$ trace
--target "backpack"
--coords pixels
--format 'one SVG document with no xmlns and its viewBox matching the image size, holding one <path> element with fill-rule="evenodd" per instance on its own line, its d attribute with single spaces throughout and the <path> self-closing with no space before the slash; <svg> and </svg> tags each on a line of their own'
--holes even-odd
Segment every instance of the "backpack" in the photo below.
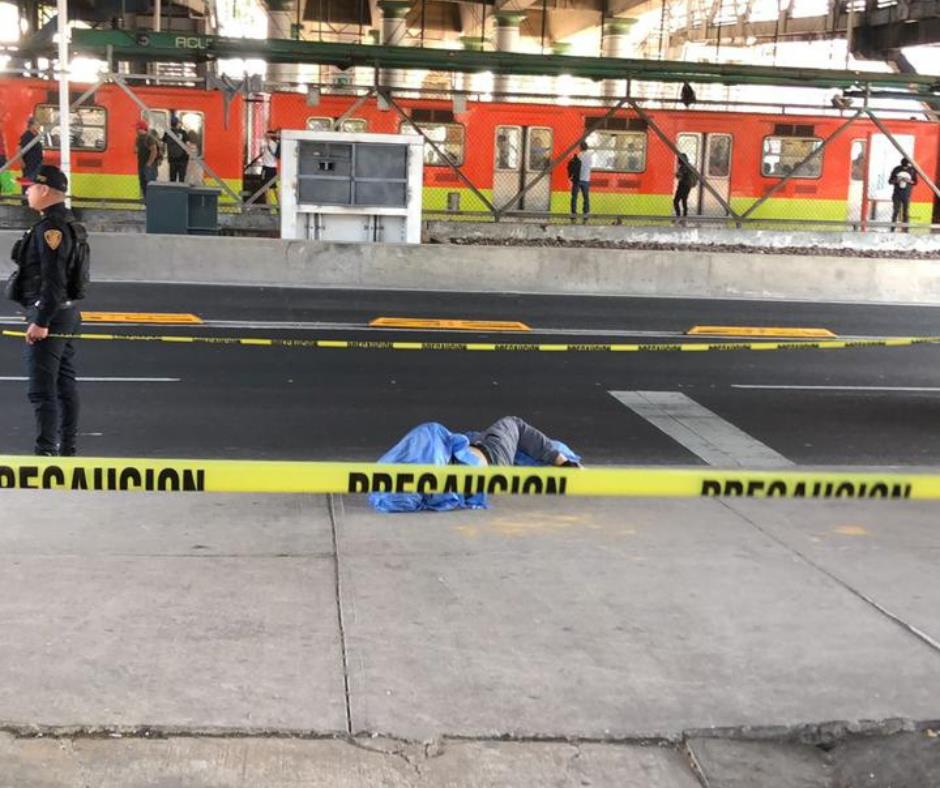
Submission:
<svg viewBox="0 0 940 788">
<path fill-rule="evenodd" d="M 83 224 L 73 221 L 67 223 L 72 235 L 73 245 L 72 252 L 67 265 L 66 280 L 66 290 L 69 300 L 80 300 L 86 298 L 90 277 L 90 251 L 87 232 Z"/>
<path fill-rule="evenodd" d="M 570 158 L 567 165 L 567 173 L 569 180 L 574 181 L 579 180 L 581 169 L 581 160 L 577 154 Z"/>
</svg>

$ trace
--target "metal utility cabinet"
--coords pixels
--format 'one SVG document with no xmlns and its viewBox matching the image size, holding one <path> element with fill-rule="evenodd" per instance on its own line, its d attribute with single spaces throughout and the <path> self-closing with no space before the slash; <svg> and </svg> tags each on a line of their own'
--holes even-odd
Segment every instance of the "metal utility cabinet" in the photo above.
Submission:
<svg viewBox="0 0 940 788">
<path fill-rule="evenodd" d="M 366 243 L 371 242 L 420 243 L 423 164 L 423 139 L 417 135 L 377 134 L 313 131 L 284 131 L 281 140 L 280 205 L 282 238 Z"/>
</svg>

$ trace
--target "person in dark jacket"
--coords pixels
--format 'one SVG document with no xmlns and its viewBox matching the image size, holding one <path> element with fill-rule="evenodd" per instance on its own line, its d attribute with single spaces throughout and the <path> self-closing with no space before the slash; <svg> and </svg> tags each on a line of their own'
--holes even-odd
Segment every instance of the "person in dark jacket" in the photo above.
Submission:
<svg viewBox="0 0 940 788">
<path fill-rule="evenodd" d="M 136 132 L 135 149 L 137 160 L 139 182 L 142 200 L 146 199 L 147 183 L 157 180 L 157 170 L 159 154 L 159 150 L 157 142 L 149 131 L 149 126 L 146 121 L 140 120 L 135 123 Z"/>
<path fill-rule="evenodd" d="M 573 222 L 576 218 L 577 206 L 577 198 L 580 191 L 583 201 L 583 213 L 585 223 L 590 210 L 590 198 L 589 194 L 591 177 L 593 165 L 593 152 L 586 141 L 582 140 L 579 146 L 579 153 L 568 163 L 568 176 L 571 183 L 571 196 L 570 211 Z"/>
<path fill-rule="evenodd" d="M 679 218 L 688 216 L 688 198 L 692 188 L 697 180 L 689 162 L 687 154 L 680 152 L 676 177 L 677 180 L 676 189 L 673 200 L 673 204 L 676 217 Z"/>
<path fill-rule="evenodd" d="M 43 163 L 43 145 L 40 136 L 41 126 L 34 116 L 27 119 L 26 128 L 19 140 L 19 150 L 21 154 L 23 179 L 33 179 Z M 22 192 L 26 194 L 27 187 L 24 186 Z"/>
<path fill-rule="evenodd" d="M 25 357 L 28 375 L 28 397 L 34 408 L 36 425 L 35 454 L 50 456 L 75 456 L 79 413 L 79 401 L 74 363 L 75 348 L 72 340 L 53 335 L 75 335 L 81 330 L 81 317 L 77 306 L 68 299 L 67 279 L 69 263 L 73 248 L 72 232 L 68 224 L 75 219 L 65 205 L 68 180 L 60 169 L 51 165 L 42 165 L 33 179 L 22 179 L 29 206 L 41 213 L 41 218 L 28 232 L 19 256 L 20 305 L 25 309 L 27 322 Z"/>
<path fill-rule="evenodd" d="M 166 148 L 169 168 L 169 182 L 185 182 L 189 158 L 189 153 L 184 144 L 188 141 L 188 134 L 182 126 L 178 117 L 173 116 L 170 124 L 172 133 L 182 142 L 182 146 L 175 141 L 169 132 L 165 132 L 162 140 Z"/>
<path fill-rule="evenodd" d="M 887 182 L 893 186 L 892 201 L 893 206 L 891 223 L 896 225 L 899 214 L 902 215 L 902 221 L 905 226 L 901 230 L 908 232 L 909 213 L 911 197 L 913 189 L 917 182 L 917 172 L 906 157 L 902 157 L 900 163 L 892 171 Z M 896 231 L 896 227 L 892 226 L 892 232 Z"/>
</svg>

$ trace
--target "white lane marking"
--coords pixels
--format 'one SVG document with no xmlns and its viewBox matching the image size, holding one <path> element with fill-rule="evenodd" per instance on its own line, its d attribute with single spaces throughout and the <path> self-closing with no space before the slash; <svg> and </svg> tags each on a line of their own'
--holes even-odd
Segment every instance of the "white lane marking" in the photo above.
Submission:
<svg viewBox="0 0 940 788">
<path fill-rule="evenodd" d="M 750 467 L 771 468 L 793 466 L 791 461 L 680 392 L 668 391 L 609 391 L 612 396 L 705 461 L 710 465 L 729 467 Z"/>
<path fill-rule="evenodd" d="M 138 382 L 143 383 L 165 383 L 180 382 L 181 378 L 163 377 L 77 377 L 78 382 L 111 382 L 134 383 Z M 22 376 L 0 376 L 0 382 L 23 382 L 28 381 L 28 377 Z"/>
<path fill-rule="evenodd" d="M 823 391 L 851 391 L 896 392 L 940 392 L 940 387 L 908 387 L 874 386 L 828 385 L 781 385 L 759 384 L 731 384 L 731 388 L 742 389 L 771 390 L 800 390 Z"/>
</svg>

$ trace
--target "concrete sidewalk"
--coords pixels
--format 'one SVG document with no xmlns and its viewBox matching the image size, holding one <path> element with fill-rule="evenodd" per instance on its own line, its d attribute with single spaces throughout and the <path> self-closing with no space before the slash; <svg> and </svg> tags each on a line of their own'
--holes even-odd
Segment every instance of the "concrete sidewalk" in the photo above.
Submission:
<svg viewBox="0 0 940 788">
<path fill-rule="evenodd" d="M 936 505 L 892 502 L 696 501 L 496 499 L 488 512 L 379 516 L 359 498 L 213 495 L 81 494 L 3 491 L 0 545 L 0 786 L 439 785 L 795 786 L 940 784 L 940 739 L 933 732 L 940 717 L 940 532 Z"/>
</svg>

